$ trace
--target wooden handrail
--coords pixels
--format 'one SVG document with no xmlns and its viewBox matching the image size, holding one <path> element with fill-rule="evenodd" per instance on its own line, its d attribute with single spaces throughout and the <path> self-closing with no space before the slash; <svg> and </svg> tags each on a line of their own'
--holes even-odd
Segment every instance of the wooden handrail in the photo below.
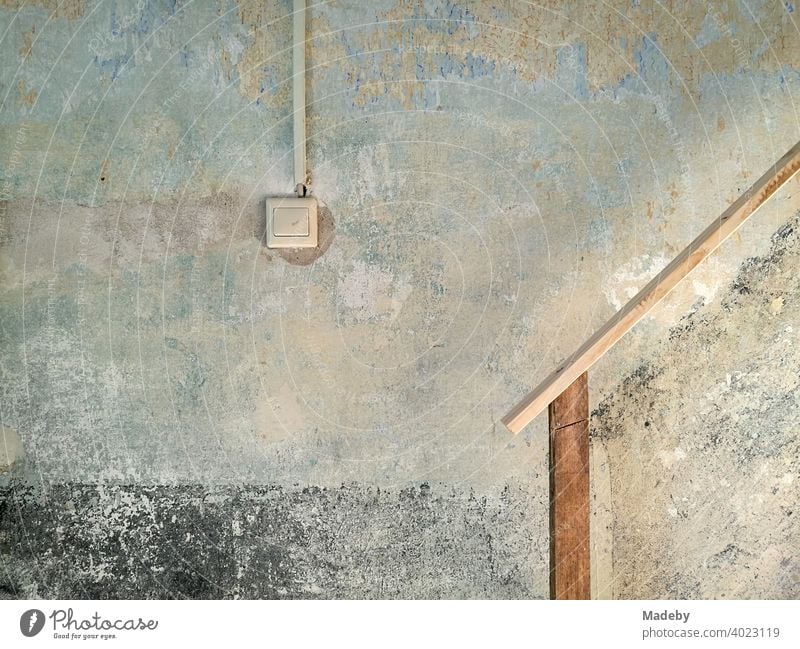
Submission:
<svg viewBox="0 0 800 649">
<path fill-rule="evenodd" d="M 682 280 L 732 234 L 781 187 L 800 170 L 800 142 L 798 142 L 692 242 L 684 250 L 589 339 L 537 387 L 523 398 L 501 421 L 512 433 L 517 434 L 579 377 L 585 372 Z"/>
</svg>

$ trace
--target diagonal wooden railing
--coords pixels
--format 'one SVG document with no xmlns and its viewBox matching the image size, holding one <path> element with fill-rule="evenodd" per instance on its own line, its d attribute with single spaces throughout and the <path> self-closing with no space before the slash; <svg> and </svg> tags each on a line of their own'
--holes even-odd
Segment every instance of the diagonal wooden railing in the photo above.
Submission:
<svg viewBox="0 0 800 649">
<path fill-rule="evenodd" d="M 633 327 L 680 282 L 730 236 L 781 187 L 800 171 L 800 142 L 798 142 L 621 309 L 538 386 L 524 397 L 501 421 L 514 434 L 518 433 L 546 408 L 550 405 L 551 597 L 558 599 L 586 599 L 589 595 L 588 536 L 589 532 L 588 433 L 588 386 L 586 374 L 590 367 Z"/>
</svg>

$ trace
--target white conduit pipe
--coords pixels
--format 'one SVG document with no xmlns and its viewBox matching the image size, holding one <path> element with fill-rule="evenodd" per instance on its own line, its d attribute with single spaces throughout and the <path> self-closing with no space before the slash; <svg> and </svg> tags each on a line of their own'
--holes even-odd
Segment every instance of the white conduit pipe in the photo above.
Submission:
<svg viewBox="0 0 800 649">
<path fill-rule="evenodd" d="M 305 196 L 307 183 L 306 138 L 305 57 L 306 27 L 306 0 L 294 0 L 293 8 L 293 142 L 295 191 L 299 197 Z"/>
</svg>

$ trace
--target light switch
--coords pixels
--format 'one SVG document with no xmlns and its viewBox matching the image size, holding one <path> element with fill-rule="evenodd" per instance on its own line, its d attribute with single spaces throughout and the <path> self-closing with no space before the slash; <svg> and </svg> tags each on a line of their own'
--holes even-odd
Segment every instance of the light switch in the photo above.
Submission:
<svg viewBox="0 0 800 649">
<path fill-rule="evenodd" d="M 305 207 L 276 207 L 273 211 L 273 230 L 276 237 L 307 237 L 309 233 L 309 210 Z"/>
<path fill-rule="evenodd" d="M 303 248 L 316 247 L 318 243 L 318 212 L 316 199 L 309 197 L 304 198 L 290 197 L 271 197 L 266 200 L 267 242 L 267 248 Z"/>
</svg>

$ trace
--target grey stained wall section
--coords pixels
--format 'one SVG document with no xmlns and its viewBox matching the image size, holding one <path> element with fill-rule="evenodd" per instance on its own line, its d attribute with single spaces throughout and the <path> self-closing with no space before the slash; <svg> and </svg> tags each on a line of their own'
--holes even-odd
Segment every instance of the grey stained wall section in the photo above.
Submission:
<svg viewBox="0 0 800 649">
<path fill-rule="evenodd" d="M 745 261 L 732 285 L 716 303 L 696 310 L 671 331 L 668 340 L 598 408 L 593 417 L 595 443 L 605 446 L 611 485 L 613 520 L 613 582 L 616 595 L 631 598 L 797 598 L 800 594 L 800 519 L 800 488 L 797 483 L 800 470 L 800 301 L 800 214 L 775 233 L 770 254 Z"/>
<path fill-rule="evenodd" d="M 97 596 L 543 597 L 547 595 L 547 441 L 542 417 L 515 439 L 498 423 L 501 414 L 630 297 L 799 137 L 800 35 L 793 3 L 517 2 L 329 2 L 316 4 L 308 20 L 308 146 L 313 190 L 324 204 L 330 245 L 316 261 L 274 253 L 263 246 L 263 197 L 291 191 L 290 3 L 286 1 L 148 2 L 5 1 L 0 9 L 0 454 L 2 586 L 10 596 Z M 796 510 L 799 476 L 790 434 L 798 424 L 791 370 L 797 285 L 792 276 L 793 237 L 777 257 L 769 240 L 800 208 L 800 190 L 794 181 L 593 369 L 595 595 L 600 596 L 796 596 Z M 773 292 L 727 293 L 745 259 L 773 259 L 785 277 L 763 276 Z M 68 550 L 76 560 L 67 566 L 53 558 Z M 649 564 L 653 546 L 670 551 Z"/>
<path fill-rule="evenodd" d="M 17 487 L 0 494 L 0 549 L 3 553 L 3 570 L 0 574 L 0 596 L 35 598 L 442 598 L 534 598 L 544 589 L 542 572 L 530 568 L 545 563 L 540 540 L 547 533 L 535 521 L 546 496 L 529 494 L 522 487 L 509 487 L 492 498 L 450 488 L 425 485 L 396 492 L 350 485 L 332 489 L 263 487 L 152 487 L 61 485 L 47 491 L 47 495 Z"/>
</svg>

